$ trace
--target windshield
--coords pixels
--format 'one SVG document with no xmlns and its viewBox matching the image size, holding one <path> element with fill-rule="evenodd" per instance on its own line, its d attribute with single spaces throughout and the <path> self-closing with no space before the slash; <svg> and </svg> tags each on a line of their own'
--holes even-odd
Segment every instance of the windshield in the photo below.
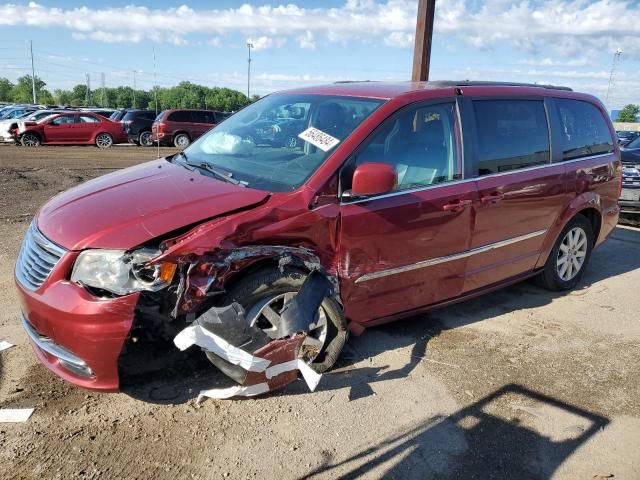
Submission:
<svg viewBox="0 0 640 480">
<path fill-rule="evenodd" d="M 315 95 L 285 94 L 274 94 L 260 100 L 230 117 L 186 149 L 185 153 L 190 163 L 206 163 L 230 173 L 233 178 L 253 188 L 279 192 L 291 191 L 303 184 L 345 138 L 384 101 L 377 99 Z"/>
</svg>

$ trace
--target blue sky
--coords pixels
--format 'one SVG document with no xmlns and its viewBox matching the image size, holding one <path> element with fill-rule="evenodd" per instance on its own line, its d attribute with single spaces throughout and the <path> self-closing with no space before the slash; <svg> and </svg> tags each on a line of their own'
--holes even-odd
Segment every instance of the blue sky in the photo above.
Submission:
<svg viewBox="0 0 640 480">
<path fill-rule="evenodd" d="M 410 76 L 417 0 L 292 0 L 282 3 L 272 0 L 258 2 L 134 0 L 20 2 L 0 3 L 0 77 L 16 78 L 29 72 L 28 39 L 34 42 L 36 73 L 52 88 L 68 88 L 83 81 L 89 72 L 93 88 L 99 87 L 102 72 L 107 85 L 133 84 L 134 69 L 138 88 L 151 88 L 154 83 L 152 49 L 157 53 L 157 83 L 166 87 L 183 80 L 246 90 L 247 40 L 254 42 L 252 69 L 252 93 L 264 94 L 277 89 L 349 79 L 404 80 Z M 594 94 L 605 100 L 614 51 L 623 49 L 609 103 L 612 108 L 631 102 L 640 103 L 640 51 L 637 47 L 640 36 L 640 2 L 617 0 L 544 0 L 515 2 L 504 0 L 438 0 L 436 15 L 436 28 L 432 58 L 432 79 L 465 79 L 534 82 L 561 84 Z"/>
</svg>

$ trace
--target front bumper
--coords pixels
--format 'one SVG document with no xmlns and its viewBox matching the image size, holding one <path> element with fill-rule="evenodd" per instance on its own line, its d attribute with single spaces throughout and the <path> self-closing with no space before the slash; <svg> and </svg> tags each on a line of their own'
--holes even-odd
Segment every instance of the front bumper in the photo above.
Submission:
<svg viewBox="0 0 640 480">
<path fill-rule="evenodd" d="M 139 293 L 110 299 L 95 298 L 82 288 L 66 280 L 60 272 L 69 270 L 76 256 L 71 253 L 64 257 L 41 287 L 34 291 L 26 289 L 16 280 L 23 316 L 23 325 L 38 358 L 50 370 L 67 381 L 86 388 L 104 391 L 119 391 L 118 367 L 118 359 L 131 328 Z"/>
</svg>

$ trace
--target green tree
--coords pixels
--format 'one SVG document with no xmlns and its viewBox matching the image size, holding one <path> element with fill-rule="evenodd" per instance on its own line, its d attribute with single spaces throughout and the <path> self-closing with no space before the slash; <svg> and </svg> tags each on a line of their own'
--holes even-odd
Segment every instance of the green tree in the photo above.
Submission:
<svg viewBox="0 0 640 480">
<path fill-rule="evenodd" d="M 17 81 L 11 91 L 11 100 L 16 103 L 30 103 L 33 101 L 32 86 L 32 77 L 28 74 L 17 79 Z M 36 98 L 37 102 L 42 103 L 46 103 L 53 99 L 52 95 L 45 89 L 46 83 L 37 76 L 35 76 Z"/>
<path fill-rule="evenodd" d="M 619 112 L 615 122 L 629 122 L 634 123 L 638 121 L 637 117 L 640 112 L 640 106 L 632 104 L 628 104 Z"/>
<path fill-rule="evenodd" d="M 14 88 L 14 84 L 5 78 L 0 78 L 0 101 L 6 102 L 10 102 L 12 99 L 11 95 L 12 93 L 12 89 Z"/>
</svg>

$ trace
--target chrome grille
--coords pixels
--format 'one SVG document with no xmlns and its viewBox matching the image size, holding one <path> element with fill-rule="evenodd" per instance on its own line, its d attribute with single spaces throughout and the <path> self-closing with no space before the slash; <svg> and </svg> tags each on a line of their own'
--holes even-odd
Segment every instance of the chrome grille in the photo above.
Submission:
<svg viewBox="0 0 640 480">
<path fill-rule="evenodd" d="M 39 232 L 34 221 L 30 226 L 25 236 L 16 264 L 16 276 L 20 283 L 26 288 L 30 290 L 35 290 L 42 285 L 65 252 L 66 250 L 58 246 L 50 241 Z"/>
</svg>

